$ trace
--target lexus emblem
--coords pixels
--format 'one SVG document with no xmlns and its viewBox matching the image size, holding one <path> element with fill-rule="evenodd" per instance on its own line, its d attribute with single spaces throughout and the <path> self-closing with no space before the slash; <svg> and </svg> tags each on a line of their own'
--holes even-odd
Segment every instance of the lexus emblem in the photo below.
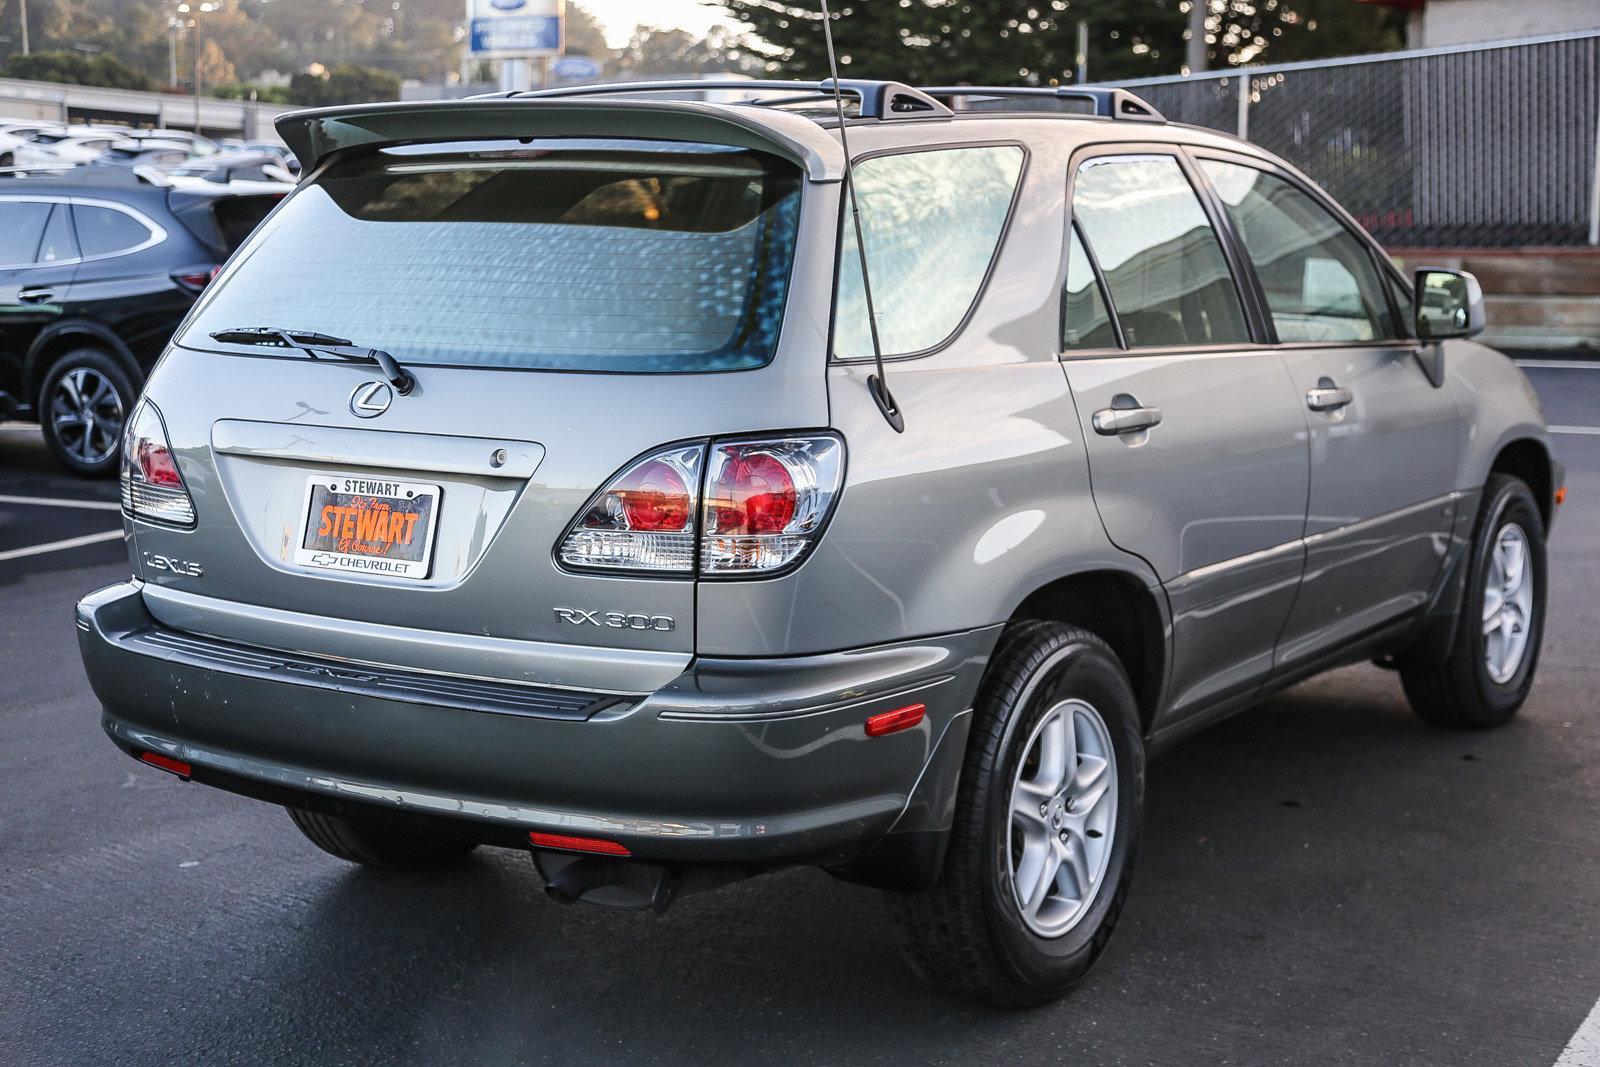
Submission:
<svg viewBox="0 0 1600 1067">
<path fill-rule="evenodd" d="M 393 401 L 393 391 L 388 383 L 380 381 L 364 383 L 356 388 L 351 395 L 349 407 L 353 414 L 360 418 L 373 418 L 387 411 Z"/>
</svg>

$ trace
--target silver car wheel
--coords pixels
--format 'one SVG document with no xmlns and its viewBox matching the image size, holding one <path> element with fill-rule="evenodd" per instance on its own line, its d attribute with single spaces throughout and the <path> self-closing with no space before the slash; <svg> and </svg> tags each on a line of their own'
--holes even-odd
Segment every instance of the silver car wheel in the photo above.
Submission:
<svg viewBox="0 0 1600 1067">
<path fill-rule="evenodd" d="M 1010 882 L 1023 920 L 1034 933 L 1047 938 L 1061 937 L 1085 916 L 1105 875 L 1113 845 L 1117 806 L 1117 766 L 1109 730 L 1097 710 L 1080 699 L 1062 701 L 1045 713 L 1029 737 L 1011 789 L 1009 859 Z"/>
<path fill-rule="evenodd" d="M 1498 684 L 1505 684 L 1518 672 L 1527 649 L 1533 608 L 1534 587 L 1527 536 L 1517 523 L 1509 523 L 1500 530 L 1490 557 L 1485 580 L 1482 616 L 1485 663 L 1490 677 Z"/>
<path fill-rule="evenodd" d="M 125 416 L 122 400 L 114 385 L 101 373 L 90 368 L 80 367 L 68 372 L 57 382 L 51 400 L 50 415 L 52 430 L 65 452 L 87 465 L 100 464 L 114 454 L 120 442 Z"/>
</svg>

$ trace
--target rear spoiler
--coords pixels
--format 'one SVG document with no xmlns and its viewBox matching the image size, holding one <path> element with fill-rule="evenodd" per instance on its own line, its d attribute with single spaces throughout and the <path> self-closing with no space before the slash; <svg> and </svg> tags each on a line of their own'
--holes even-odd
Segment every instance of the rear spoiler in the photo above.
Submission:
<svg viewBox="0 0 1600 1067">
<path fill-rule="evenodd" d="M 168 194 L 168 204 L 175 217 L 222 262 L 240 245 L 248 234 L 287 193 L 234 193 L 219 185 L 216 191 L 172 188 Z"/>
<path fill-rule="evenodd" d="M 774 109 L 665 100 L 528 99 L 482 99 L 390 103 L 331 107 L 285 113 L 275 121 L 276 130 L 309 174 L 335 153 L 352 147 L 470 138 L 609 137 L 722 144 L 772 153 L 798 164 L 811 182 L 839 182 L 843 175 L 843 156 L 838 141 L 811 119 Z"/>
</svg>

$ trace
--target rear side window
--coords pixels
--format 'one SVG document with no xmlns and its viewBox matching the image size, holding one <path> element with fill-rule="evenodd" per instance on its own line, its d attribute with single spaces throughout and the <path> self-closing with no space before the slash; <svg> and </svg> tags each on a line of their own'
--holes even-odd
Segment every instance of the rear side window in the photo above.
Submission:
<svg viewBox="0 0 1600 1067">
<path fill-rule="evenodd" d="M 862 162 L 854 171 L 881 345 L 885 355 L 913 354 L 936 348 L 952 335 L 968 314 L 987 276 L 1007 220 L 1025 158 L 1018 146 L 983 146 L 873 157 Z M 840 250 L 834 352 L 841 359 L 869 357 L 873 354 L 856 240 L 847 205 Z"/>
<path fill-rule="evenodd" d="M 1256 168 L 1215 160 L 1200 163 L 1241 236 L 1263 287 L 1280 342 L 1358 342 L 1403 337 L 1394 323 L 1379 273 L 1366 247 L 1331 212 L 1289 181 Z"/>
<path fill-rule="evenodd" d="M 1129 348 L 1247 343 L 1251 340 L 1241 302 L 1219 241 L 1194 190 L 1175 158 L 1167 156 L 1100 157 L 1084 163 L 1077 174 L 1073 197 L 1073 214 L 1105 277 L 1110 298 Z"/>
<path fill-rule="evenodd" d="M 52 203 L 29 201 L 0 201 L 0 267 L 15 267 L 34 264 L 41 238 L 53 207 Z"/>
<path fill-rule="evenodd" d="M 264 324 L 331 334 L 420 363 L 538 369 L 655 372 L 739 370 L 765 365 L 775 350 L 793 255 L 801 186 L 799 169 L 776 158 L 731 147 L 632 141 L 544 141 L 465 145 L 402 146 L 338 162 L 314 184 L 300 189 L 246 245 L 229 274 L 200 307 L 183 338 L 190 346 L 211 347 L 210 332 Z"/>
<path fill-rule="evenodd" d="M 125 212 L 112 208 L 89 205 L 75 204 L 73 208 L 79 243 L 85 257 L 116 254 L 126 252 L 148 241 L 153 234 L 143 223 Z"/>
</svg>

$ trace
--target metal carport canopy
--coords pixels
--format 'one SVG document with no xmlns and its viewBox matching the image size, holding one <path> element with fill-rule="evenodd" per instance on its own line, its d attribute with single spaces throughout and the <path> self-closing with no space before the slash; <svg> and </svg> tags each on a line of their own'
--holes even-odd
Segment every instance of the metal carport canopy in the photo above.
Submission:
<svg viewBox="0 0 1600 1067">
<path fill-rule="evenodd" d="M 450 101 L 385 103 L 301 110 L 281 115 L 274 125 L 308 174 L 334 153 L 354 147 L 412 142 L 466 139 L 581 136 L 715 143 L 773 153 L 798 164 L 811 182 L 836 182 L 842 179 L 843 154 L 835 137 L 809 118 L 776 109 L 689 101 L 500 98 Z"/>
</svg>

